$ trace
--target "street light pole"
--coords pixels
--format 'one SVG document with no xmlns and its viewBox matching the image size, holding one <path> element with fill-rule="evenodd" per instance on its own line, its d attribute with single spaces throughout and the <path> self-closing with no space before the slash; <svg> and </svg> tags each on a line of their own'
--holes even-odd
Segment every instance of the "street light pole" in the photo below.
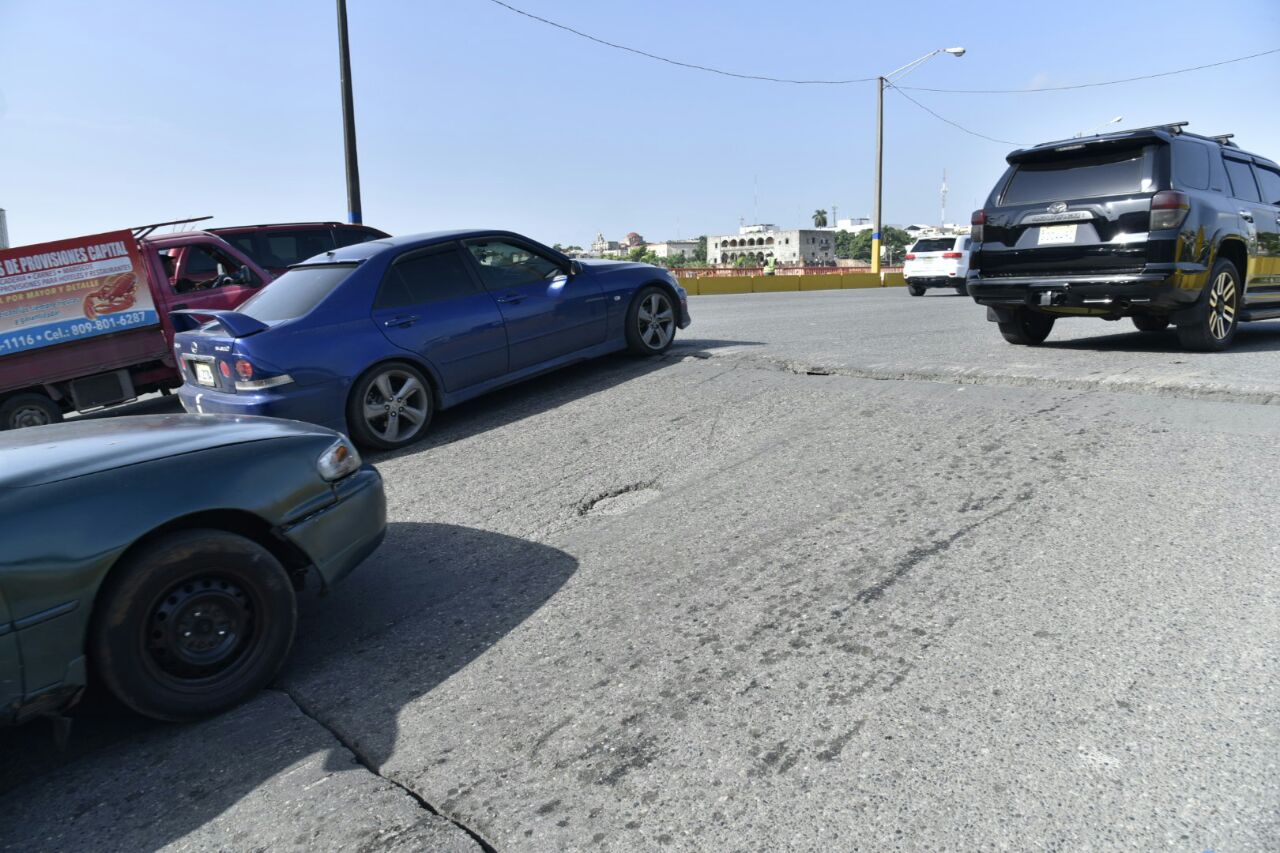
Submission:
<svg viewBox="0 0 1280 853">
<path fill-rule="evenodd" d="M 880 248 L 882 237 L 882 215 L 883 139 L 883 96 L 886 85 L 890 85 L 890 79 L 896 76 L 904 76 L 926 61 L 939 53 L 947 53 L 957 57 L 963 56 L 966 51 L 962 46 L 935 50 L 885 75 L 878 77 L 876 166 L 874 220 L 871 251 L 871 273 L 876 274 L 881 272 Z"/>
<path fill-rule="evenodd" d="M 883 98 L 886 79 L 882 76 L 877 78 L 878 87 L 877 110 L 877 132 L 874 219 L 871 248 L 871 272 L 878 275 L 881 270 L 880 252 L 882 221 L 882 183 L 883 161 Z"/>
<path fill-rule="evenodd" d="M 340 74 L 344 135 L 344 145 L 349 222 L 353 224 L 362 224 L 362 219 L 357 152 L 348 35 L 346 4 L 345 0 L 337 0 L 340 60 Z"/>
</svg>

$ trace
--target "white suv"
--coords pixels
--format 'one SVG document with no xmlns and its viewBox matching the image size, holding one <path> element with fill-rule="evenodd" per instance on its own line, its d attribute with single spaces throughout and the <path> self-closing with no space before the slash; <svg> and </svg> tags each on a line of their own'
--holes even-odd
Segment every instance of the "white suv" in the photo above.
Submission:
<svg viewBox="0 0 1280 853">
<path fill-rule="evenodd" d="M 967 293 L 965 284 L 970 258 L 970 236 L 927 236 L 919 238 L 906 254 L 903 271 L 909 293 L 913 296 L 921 296 L 927 288 L 948 287 L 963 295 Z"/>
</svg>

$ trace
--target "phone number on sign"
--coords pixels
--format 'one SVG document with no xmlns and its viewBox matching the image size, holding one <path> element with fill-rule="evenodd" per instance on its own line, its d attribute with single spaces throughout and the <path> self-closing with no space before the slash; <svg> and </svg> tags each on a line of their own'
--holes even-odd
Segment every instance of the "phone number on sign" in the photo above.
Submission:
<svg viewBox="0 0 1280 853">
<path fill-rule="evenodd" d="M 0 336 L 0 353 L 15 352 L 34 347 L 121 330 L 147 324 L 148 316 L 146 312 L 128 312 L 109 316 L 62 325 L 40 331 Z"/>
</svg>

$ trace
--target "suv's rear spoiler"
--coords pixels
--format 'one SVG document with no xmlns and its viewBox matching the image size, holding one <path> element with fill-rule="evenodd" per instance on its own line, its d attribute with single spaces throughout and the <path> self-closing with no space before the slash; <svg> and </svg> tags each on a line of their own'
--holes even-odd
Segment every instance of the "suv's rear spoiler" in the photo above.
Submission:
<svg viewBox="0 0 1280 853">
<path fill-rule="evenodd" d="M 176 331 L 187 331 L 197 329 L 200 324 L 194 318 L 204 317 L 216 322 L 229 334 L 235 338 L 247 337 L 271 328 L 258 320 L 240 312 L 228 310 L 193 309 L 179 309 L 169 312 L 170 319 Z"/>
<path fill-rule="evenodd" d="M 1074 152 L 1095 151 L 1140 146 L 1156 142 L 1169 142 L 1170 134 L 1157 129 L 1144 130 L 1101 136 L 1076 138 L 1047 143 L 1030 148 L 1015 150 L 1006 156 L 1007 163 L 1014 164 L 1049 159 L 1058 159 L 1064 156 L 1071 156 Z"/>
</svg>

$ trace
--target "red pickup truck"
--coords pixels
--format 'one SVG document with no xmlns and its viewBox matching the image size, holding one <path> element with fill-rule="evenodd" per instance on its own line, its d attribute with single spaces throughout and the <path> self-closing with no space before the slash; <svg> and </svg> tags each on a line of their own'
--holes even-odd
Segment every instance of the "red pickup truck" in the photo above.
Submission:
<svg viewBox="0 0 1280 853">
<path fill-rule="evenodd" d="M 0 430 L 40 425 L 60 420 L 65 413 L 93 409 L 131 400 L 141 394 L 180 386 L 172 350 L 173 332 L 168 312 L 184 308 L 231 309 L 271 280 L 271 275 L 218 235 L 200 231 L 153 236 L 156 225 L 147 227 L 0 250 Z M 177 261 L 188 267 L 197 256 L 212 269 L 212 276 L 200 278 L 181 275 Z"/>
</svg>

